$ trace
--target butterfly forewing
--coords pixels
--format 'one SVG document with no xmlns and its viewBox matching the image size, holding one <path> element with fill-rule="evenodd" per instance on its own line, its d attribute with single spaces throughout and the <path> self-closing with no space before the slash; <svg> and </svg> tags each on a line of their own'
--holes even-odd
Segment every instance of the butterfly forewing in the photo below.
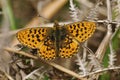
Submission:
<svg viewBox="0 0 120 80">
<path fill-rule="evenodd" d="M 48 35 L 51 30 L 51 28 L 42 28 L 36 27 L 38 28 L 30 28 L 24 29 L 18 32 L 17 35 L 18 40 L 24 45 L 29 47 L 32 48 L 38 48 L 42 42 Z"/>
<path fill-rule="evenodd" d="M 84 22 L 78 22 L 66 25 L 65 26 L 65 27 L 70 35 L 72 36 L 80 42 L 83 42 L 89 38 L 94 32 L 96 28 L 96 24 L 93 22 L 88 22 L 82 21 Z"/>
</svg>

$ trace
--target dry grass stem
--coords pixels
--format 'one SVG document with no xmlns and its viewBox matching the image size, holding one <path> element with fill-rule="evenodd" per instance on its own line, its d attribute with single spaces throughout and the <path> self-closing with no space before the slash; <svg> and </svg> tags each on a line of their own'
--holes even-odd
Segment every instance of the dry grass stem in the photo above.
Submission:
<svg viewBox="0 0 120 80">
<path fill-rule="evenodd" d="M 86 77 L 94 74 L 98 74 L 103 72 L 112 70 L 116 70 L 120 69 L 120 67 L 109 67 L 111 68 L 106 68 L 99 70 L 98 70 L 94 72 L 92 72 L 82 77 Z"/>
<path fill-rule="evenodd" d="M 110 33 L 106 34 L 106 35 L 99 46 L 96 52 L 95 51 L 96 56 L 100 61 L 101 62 L 103 58 L 107 48 L 112 35 L 112 33 Z"/>
<path fill-rule="evenodd" d="M 56 69 L 60 69 L 59 70 L 64 72 L 79 79 L 85 80 L 87 79 L 83 78 L 78 74 L 63 67 L 53 62 L 49 62 L 41 60 L 41 61 L 50 65 L 56 68 Z M 30 54 L 26 53 L 22 51 L 20 51 L 14 50 L 10 48 L 3 48 L 7 51 L 10 52 L 15 53 L 26 56 L 33 59 L 39 59 L 39 58 Z"/>
</svg>

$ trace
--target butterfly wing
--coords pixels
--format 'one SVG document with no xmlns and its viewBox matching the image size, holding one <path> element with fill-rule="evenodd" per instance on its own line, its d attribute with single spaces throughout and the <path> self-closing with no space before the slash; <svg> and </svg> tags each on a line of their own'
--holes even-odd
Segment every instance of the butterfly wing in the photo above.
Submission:
<svg viewBox="0 0 120 80">
<path fill-rule="evenodd" d="M 75 39 L 68 35 L 67 34 L 65 38 L 62 43 L 61 45 L 60 43 L 60 46 L 59 53 L 60 51 L 59 56 L 63 58 L 67 58 L 71 57 L 78 52 L 79 44 L 78 43 Z"/>
<path fill-rule="evenodd" d="M 93 22 L 88 22 L 82 21 L 84 22 L 78 22 L 66 25 L 65 26 L 65 27 L 69 34 L 79 41 L 79 42 L 83 42 L 89 38 L 90 36 L 91 38 L 91 36 L 94 32 L 96 28 L 96 24 Z"/>
<path fill-rule="evenodd" d="M 42 45 L 38 48 L 38 56 L 42 58 L 43 59 L 47 60 L 51 60 L 55 58 L 56 56 L 55 46 L 54 42 L 49 38 L 51 37 L 47 37 L 44 41 Z"/>
<path fill-rule="evenodd" d="M 42 42 L 48 35 L 51 30 L 51 28 L 42 28 L 38 27 L 36 28 L 29 28 L 22 30 L 17 33 L 17 37 L 21 44 L 22 43 L 24 45 L 34 49 L 39 47 Z"/>
</svg>

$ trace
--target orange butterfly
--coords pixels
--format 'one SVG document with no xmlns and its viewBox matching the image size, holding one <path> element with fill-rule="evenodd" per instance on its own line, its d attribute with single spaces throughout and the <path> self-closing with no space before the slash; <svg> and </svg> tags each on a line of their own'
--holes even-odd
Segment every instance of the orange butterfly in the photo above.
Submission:
<svg viewBox="0 0 120 80">
<path fill-rule="evenodd" d="M 78 52 L 79 44 L 79 42 L 83 42 L 89 38 L 94 32 L 96 28 L 96 24 L 94 22 L 90 22 L 85 21 L 81 22 L 77 22 L 70 24 L 66 24 L 68 25 L 61 26 L 56 23 L 55 23 L 54 27 L 50 28 L 52 27 L 43 27 L 29 28 L 22 30 L 17 33 L 17 37 L 21 44 L 22 43 L 24 45 L 29 47 L 33 49 L 37 49 L 38 56 L 41 56 L 39 57 L 46 60 L 50 60 L 53 59 L 57 56 L 59 56 L 63 58 L 68 58 L 72 56 L 76 53 Z"/>
</svg>

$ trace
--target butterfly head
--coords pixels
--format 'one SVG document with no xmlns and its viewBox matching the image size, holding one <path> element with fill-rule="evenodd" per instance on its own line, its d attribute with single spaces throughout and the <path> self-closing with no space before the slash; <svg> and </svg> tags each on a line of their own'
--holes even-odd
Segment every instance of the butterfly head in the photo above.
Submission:
<svg viewBox="0 0 120 80">
<path fill-rule="evenodd" d="M 54 30 L 58 30 L 58 29 L 60 25 L 58 23 L 58 21 L 54 21 Z"/>
</svg>

